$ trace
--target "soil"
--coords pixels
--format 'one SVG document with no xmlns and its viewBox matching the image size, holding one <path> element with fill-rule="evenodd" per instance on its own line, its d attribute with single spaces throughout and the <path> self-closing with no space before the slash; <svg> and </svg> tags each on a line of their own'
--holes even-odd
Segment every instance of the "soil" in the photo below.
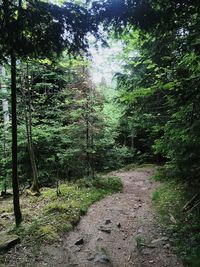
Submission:
<svg viewBox="0 0 200 267">
<path fill-rule="evenodd" d="M 118 193 L 108 197 L 103 200 L 92 205 L 88 211 L 87 215 L 83 216 L 77 227 L 71 232 L 62 236 L 59 241 L 51 245 L 43 245 L 40 252 L 37 256 L 26 255 L 26 251 L 22 252 L 22 248 L 17 252 L 13 250 L 12 255 L 7 266 L 44 266 L 55 267 L 59 266 L 68 267 L 76 266 L 85 267 L 98 267 L 102 266 L 109 267 L 132 267 L 130 266 L 141 267 L 151 266 L 160 267 L 166 267 L 183 266 L 174 253 L 169 240 L 164 233 L 162 228 L 158 225 L 152 205 L 151 197 L 152 193 L 158 185 L 150 179 L 153 173 L 153 168 L 149 167 L 145 167 L 133 170 L 114 172 L 112 174 L 120 177 L 124 184 L 124 189 L 122 193 Z"/>
</svg>

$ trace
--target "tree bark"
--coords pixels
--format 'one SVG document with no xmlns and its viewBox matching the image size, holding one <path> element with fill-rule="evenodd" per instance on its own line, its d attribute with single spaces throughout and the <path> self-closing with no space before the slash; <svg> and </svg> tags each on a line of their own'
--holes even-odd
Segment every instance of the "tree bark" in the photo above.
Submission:
<svg viewBox="0 0 200 267">
<path fill-rule="evenodd" d="M 3 65 L 0 65 L 0 74 L 2 78 L 2 80 L 0 84 L 0 88 L 2 92 L 3 95 L 2 100 L 3 118 L 4 129 L 3 132 L 3 152 L 5 159 L 7 156 L 7 135 L 8 133 L 9 117 L 8 101 L 7 96 L 7 89 L 3 79 L 5 78 L 5 69 Z M 4 179 L 4 192 L 6 196 L 7 186 L 7 177 L 6 173 L 3 173 Z"/>
<path fill-rule="evenodd" d="M 37 169 L 35 156 L 33 144 L 32 131 L 32 119 L 31 100 L 31 96 L 29 80 L 28 64 L 27 63 L 27 68 L 25 86 L 26 84 L 25 89 L 27 89 L 27 99 L 25 93 L 24 95 L 26 110 L 26 115 L 25 113 L 26 119 L 26 127 L 27 135 L 28 147 L 31 165 L 32 171 L 32 182 L 31 191 L 39 193 L 40 191 L 39 192 L 38 174 Z"/>
<path fill-rule="evenodd" d="M 133 153 L 134 147 L 134 133 L 135 132 L 131 131 L 131 149 Z"/>
<path fill-rule="evenodd" d="M 7 93 L 7 89 L 6 86 L 4 82 L 1 82 L 0 86 L 3 94 L 2 102 L 3 114 L 4 128 L 6 131 L 9 121 L 9 117 L 8 102 L 7 97 L 6 97 L 3 95 Z M 0 68 L 0 75 L 3 77 L 1 78 L 5 78 L 5 70 L 4 66 L 1 65 Z"/>
<path fill-rule="evenodd" d="M 87 109 L 86 113 L 87 111 L 86 124 L 86 148 L 87 152 L 86 152 L 87 168 L 87 175 L 89 178 L 90 172 L 90 156 L 89 151 L 90 147 L 89 140 L 89 124 L 88 111 L 88 107 L 87 105 Z"/>
<path fill-rule="evenodd" d="M 37 168 L 36 163 L 34 150 L 33 146 L 32 137 L 32 131 L 31 126 L 32 128 L 31 121 L 32 121 L 30 117 L 31 116 L 30 112 L 29 115 L 26 110 L 26 130 L 27 134 L 28 148 L 30 159 L 32 171 L 32 182 L 31 191 L 40 193 L 39 192 L 39 186 L 38 181 Z"/>
<path fill-rule="evenodd" d="M 14 212 L 15 218 L 16 226 L 19 226 L 22 220 L 22 216 L 20 208 L 19 193 L 18 175 L 17 160 L 17 120 L 16 99 L 16 60 L 15 53 L 11 51 L 11 97 L 12 117 L 12 177 L 13 197 Z"/>
</svg>

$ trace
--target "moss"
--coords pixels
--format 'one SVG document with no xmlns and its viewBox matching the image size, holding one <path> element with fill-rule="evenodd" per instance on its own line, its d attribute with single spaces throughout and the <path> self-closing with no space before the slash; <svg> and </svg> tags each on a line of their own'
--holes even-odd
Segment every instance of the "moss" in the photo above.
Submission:
<svg viewBox="0 0 200 267">
<path fill-rule="evenodd" d="M 16 235 L 8 235 L 4 233 L 4 234 L 1 235 L 0 244 L 0 252 L 8 249 L 12 247 L 18 243 L 20 242 L 20 238 Z"/>
<path fill-rule="evenodd" d="M 63 203 L 61 203 L 58 201 L 50 203 L 45 206 L 44 211 L 50 213 L 55 212 L 53 213 L 57 212 L 59 213 L 70 212 L 70 208 L 67 204 Z"/>
<path fill-rule="evenodd" d="M 44 225 L 46 226 L 41 226 L 39 230 L 39 234 L 40 236 L 45 238 L 45 240 L 47 240 L 51 241 L 55 240 L 59 238 L 59 236 L 56 231 L 52 225 Z"/>
<path fill-rule="evenodd" d="M 69 223 L 66 222 L 61 223 L 63 224 L 59 224 L 59 231 L 60 233 L 67 232 L 68 232 L 73 229 L 73 225 L 72 224 L 68 222 Z"/>
</svg>

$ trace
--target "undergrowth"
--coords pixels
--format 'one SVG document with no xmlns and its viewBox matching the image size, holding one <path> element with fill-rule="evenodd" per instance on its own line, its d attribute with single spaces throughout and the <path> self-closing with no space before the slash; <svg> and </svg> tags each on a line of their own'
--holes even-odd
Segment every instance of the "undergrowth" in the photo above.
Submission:
<svg viewBox="0 0 200 267">
<path fill-rule="evenodd" d="M 185 182 L 184 185 L 180 180 L 167 178 L 167 181 L 163 181 L 163 177 L 161 173 L 157 171 L 155 178 L 162 181 L 161 185 L 153 194 L 152 198 L 156 209 L 159 215 L 159 219 L 168 232 L 170 236 L 173 248 L 179 254 L 182 259 L 185 266 L 194 267 L 199 267 L 200 265 L 200 211 L 198 206 L 196 209 L 185 212 L 183 210 L 184 205 L 192 198 L 191 192 L 188 192 L 188 186 Z"/>
<path fill-rule="evenodd" d="M 147 163 L 140 163 L 142 164 L 134 163 L 130 163 L 132 164 L 128 164 L 121 168 L 120 171 L 128 171 L 140 168 L 155 168 L 156 166 L 155 164 Z"/>
<path fill-rule="evenodd" d="M 21 198 L 21 202 L 23 217 L 23 221 L 20 227 L 16 228 L 10 227 L 10 224 L 5 221 L 6 231 L 9 233 L 14 233 L 20 236 L 23 243 L 35 248 L 39 246 L 43 241 L 47 242 L 51 242 L 58 239 L 61 235 L 61 234 L 70 230 L 79 222 L 80 216 L 86 213 L 90 205 L 106 196 L 119 191 L 122 189 L 122 184 L 120 179 L 116 177 L 105 177 L 107 178 L 91 179 L 83 179 L 73 183 L 61 184 L 59 187 L 60 193 L 58 197 L 55 190 L 57 189 L 43 188 L 39 197 L 28 196 L 24 196 Z M 8 212 L 5 208 L 2 212 Z M 10 204 L 6 207 L 10 208 Z"/>
</svg>

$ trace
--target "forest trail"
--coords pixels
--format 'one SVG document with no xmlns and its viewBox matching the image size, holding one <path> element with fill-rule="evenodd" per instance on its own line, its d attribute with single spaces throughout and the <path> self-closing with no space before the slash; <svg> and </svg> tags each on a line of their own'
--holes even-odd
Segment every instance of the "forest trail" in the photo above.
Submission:
<svg viewBox="0 0 200 267">
<path fill-rule="evenodd" d="M 165 267 L 183 266 L 173 253 L 168 239 L 156 222 L 151 204 L 151 194 L 157 185 L 149 179 L 153 173 L 153 169 L 149 167 L 134 169 L 136 170 L 113 172 L 112 174 L 120 177 L 124 184 L 124 188 L 123 192 L 110 196 L 99 202 L 92 205 L 88 211 L 87 215 L 82 218 L 78 226 L 70 233 L 62 237 L 58 243 L 52 245 L 48 245 L 42 248 L 41 255 L 37 259 L 36 266 L 61 266 L 69 267 L 76 266 L 84 267 L 100 266 L 112 267 L 148 266 Z"/>
</svg>

